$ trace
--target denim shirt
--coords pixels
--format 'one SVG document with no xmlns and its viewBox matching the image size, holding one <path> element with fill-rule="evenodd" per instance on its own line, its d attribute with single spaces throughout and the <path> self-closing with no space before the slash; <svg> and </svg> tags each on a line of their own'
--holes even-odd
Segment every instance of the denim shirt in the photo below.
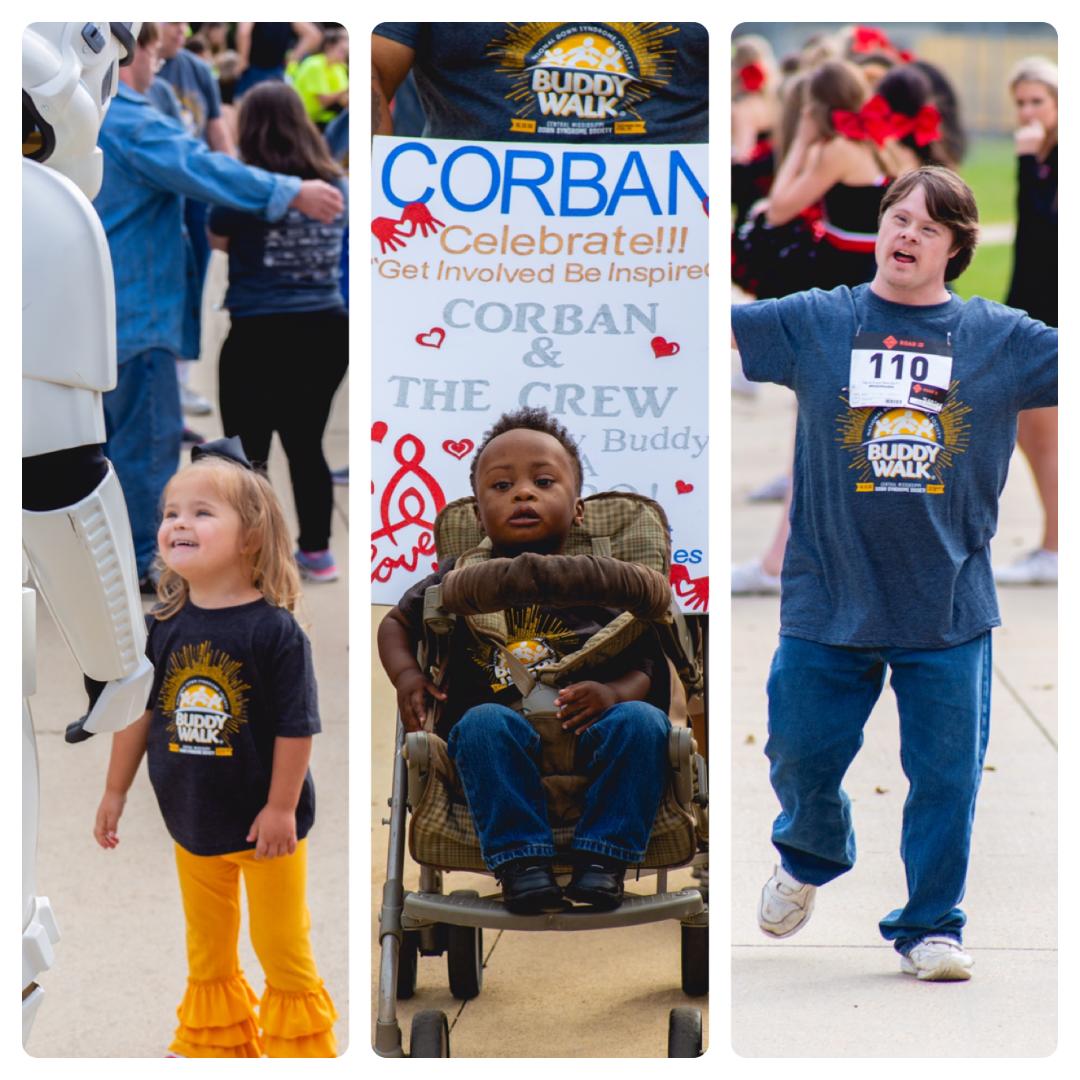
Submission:
<svg viewBox="0 0 1080 1080">
<path fill-rule="evenodd" d="M 244 165 L 227 155 L 208 150 L 206 144 L 188 135 L 180 124 L 158 111 L 147 97 L 123 83 L 105 116 L 98 140 L 105 159 L 102 188 L 94 202 L 108 237 L 115 279 L 118 364 L 147 349 L 163 348 L 177 355 L 181 353 L 186 261 L 182 228 L 183 196 L 256 214 L 272 222 L 281 218 L 299 191 L 301 180 Z"/>
</svg>

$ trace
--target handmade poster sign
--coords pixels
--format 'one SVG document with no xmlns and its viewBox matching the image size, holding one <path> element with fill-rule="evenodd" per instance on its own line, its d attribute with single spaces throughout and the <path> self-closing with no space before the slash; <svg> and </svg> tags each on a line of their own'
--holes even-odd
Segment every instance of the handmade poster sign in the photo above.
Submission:
<svg viewBox="0 0 1080 1080">
<path fill-rule="evenodd" d="M 707 535 L 707 186 L 705 145 L 579 147 L 575 144 L 528 145 L 378 137 L 374 140 L 372 245 L 373 303 L 372 445 L 373 461 L 371 572 L 374 602 L 391 603 L 435 566 L 432 521 L 444 503 L 469 493 L 469 463 L 484 433 L 501 413 L 525 405 L 546 407 L 577 439 L 584 465 L 584 494 L 611 489 L 643 493 L 663 504 L 672 525 L 672 582 L 685 610 L 701 613 L 708 604 Z"/>
</svg>

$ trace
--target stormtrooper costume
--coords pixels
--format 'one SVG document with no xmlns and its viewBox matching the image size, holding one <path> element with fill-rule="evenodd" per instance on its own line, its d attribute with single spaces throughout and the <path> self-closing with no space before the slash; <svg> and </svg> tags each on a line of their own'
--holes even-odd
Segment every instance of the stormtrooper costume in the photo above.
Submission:
<svg viewBox="0 0 1080 1080">
<path fill-rule="evenodd" d="M 43 994 L 36 978 L 51 965 L 59 933 L 47 898 L 36 895 L 35 866 L 38 805 L 38 775 L 34 733 L 28 700 L 35 687 L 35 590 L 40 593 L 83 673 L 103 686 L 69 740 L 126 727 L 144 711 L 153 671 L 144 654 L 146 636 L 127 512 L 117 476 L 100 450 L 106 435 L 101 395 L 116 383 L 114 277 L 106 237 L 91 203 L 101 184 L 102 158 L 96 143 L 101 121 L 118 84 L 118 67 L 133 58 L 138 23 L 41 23 L 28 26 L 22 37 L 23 166 L 23 368 L 22 391 L 23 471 L 23 549 L 29 585 L 22 590 L 24 640 L 22 938 L 24 1041 Z"/>
</svg>

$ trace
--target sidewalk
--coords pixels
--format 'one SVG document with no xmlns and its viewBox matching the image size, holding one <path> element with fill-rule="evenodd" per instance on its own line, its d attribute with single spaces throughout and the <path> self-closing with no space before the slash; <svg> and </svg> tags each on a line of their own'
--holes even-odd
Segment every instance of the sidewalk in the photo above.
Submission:
<svg viewBox="0 0 1080 1080">
<path fill-rule="evenodd" d="M 776 858 L 768 836 L 778 808 L 767 778 L 765 684 L 778 628 L 777 598 L 740 598 L 733 601 L 732 811 L 733 815 L 732 1001 L 734 1050 L 743 1056 L 1040 1056 L 1054 1051 L 1057 1027 L 1057 783 L 1056 589 L 1001 589 L 1002 628 L 996 632 L 991 737 L 977 813 L 965 908 L 969 918 L 964 941 L 977 962 L 970 983 L 924 984 L 899 973 L 898 958 L 877 933 L 877 920 L 903 902 L 905 886 L 898 846 L 906 782 L 899 764 L 895 700 L 887 687 L 867 726 L 865 744 L 844 782 L 852 801 L 860 855 L 855 869 L 819 891 L 812 921 L 794 939 L 771 943 L 756 926 L 757 899 Z M 762 386 L 756 399 L 733 399 L 733 559 L 740 562 L 762 552 L 780 515 L 778 504 L 748 505 L 746 493 L 783 470 L 791 455 L 794 427 L 794 396 L 780 387 Z M 1026 463 L 1017 455 L 1003 497 L 996 560 L 1007 561 L 1036 543 L 1040 513 Z"/>
<path fill-rule="evenodd" d="M 74 747 L 63 743 L 64 727 L 86 710 L 81 676 L 42 603 L 38 605 L 37 693 L 32 700 L 40 761 L 41 801 L 36 890 L 50 899 L 62 933 L 53 968 L 41 977 L 46 994 L 27 1044 L 29 1054 L 44 1057 L 162 1057 L 171 1038 L 185 978 L 184 924 L 172 847 L 142 765 L 133 786 L 120 827 L 121 846 L 107 853 L 91 837 L 94 815 L 103 790 L 111 737 L 100 735 Z M 342 1050 L 349 1042 L 347 877 L 348 705 L 347 652 L 348 604 L 348 488 L 336 488 L 332 545 L 343 576 L 337 583 L 306 586 L 299 616 L 312 640 L 323 731 L 314 741 L 312 768 L 317 790 L 317 820 L 310 837 L 308 901 L 312 917 L 312 941 L 320 972 L 340 1014 L 335 1029 Z M 227 327 L 227 313 L 213 310 L 210 298 L 223 296 L 224 260 L 214 253 L 204 319 L 205 359 L 192 370 L 192 387 L 216 401 L 216 356 Z M 348 384 L 338 392 L 324 444 L 332 468 L 348 462 Z M 295 523 L 287 464 L 275 440 L 269 472 L 293 528 Z M 240 940 L 241 965 L 257 994 L 262 992 L 262 975 L 247 938 L 246 917 Z M 217 412 L 210 417 L 187 417 L 189 425 L 211 439 L 222 434 Z"/>
</svg>

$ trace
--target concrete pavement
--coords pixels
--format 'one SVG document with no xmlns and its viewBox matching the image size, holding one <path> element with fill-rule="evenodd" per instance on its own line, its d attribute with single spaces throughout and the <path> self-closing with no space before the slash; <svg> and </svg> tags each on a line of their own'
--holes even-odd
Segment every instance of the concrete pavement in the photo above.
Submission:
<svg viewBox="0 0 1080 1080">
<path fill-rule="evenodd" d="M 63 742 L 64 726 L 86 710 L 80 675 L 42 604 L 38 603 L 38 691 L 33 700 L 41 776 L 41 810 L 38 859 L 38 891 L 49 897 L 63 932 L 53 968 L 40 979 L 47 993 L 28 1041 L 29 1054 L 46 1057 L 162 1057 L 171 1038 L 185 979 L 184 926 L 171 840 L 164 827 L 143 765 L 133 786 L 120 827 L 121 846 L 109 853 L 98 848 L 90 833 L 103 789 L 110 739 L 102 735 L 73 747 Z M 348 712 L 347 648 L 348 610 L 348 488 L 337 488 L 332 543 L 343 576 L 338 582 L 306 586 L 299 616 L 313 642 L 323 731 L 314 741 L 312 768 L 317 790 L 317 818 L 309 840 L 309 901 L 315 957 L 340 1015 L 335 1028 L 341 1049 L 349 1043 L 347 870 Z M 216 356 L 227 327 L 227 313 L 214 309 L 224 292 L 223 256 L 214 253 L 204 311 L 204 360 L 193 369 L 192 386 L 216 401 Z M 332 468 L 348 461 L 347 383 L 338 393 L 324 444 Z M 270 462 L 271 479 L 295 527 L 287 464 L 276 440 Z M 254 989 L 261 994 L 263 977 L 248 940 L 245 920 L 240 939 L 241 964 Z M 188 424 L 210 438 L 221 435 L 220 418 L 191 417 Z"/>
<path fill-rule="evenodd" d="M 969 919 L 964 941 L 977 962 L 969 983 L 924 984 L 899 973 L 898 958 L 877 933 L 877 921 L 905 899 L 903 869 L 898 853 L 901 812 L 907 785 L 899 765 L 896 702 L 887 687 L 867 726 L 864 745 L 844 784 L 852 798 L 859 853 L 856 868 L 819 891 L 813 918 L 798 935 L 783 942 L 769 941 L 755 925 L 758 896 L 776 858 L 768 837 L 777 806 L 767 773 L 765 681 L 779 626 L 777 598 L 735 598 L 732 610 L 732 1035 L 734 1051 L 747 1057 L 883 1056 L 1043 1056 L 1054 1051 L 1057 1035 L 1057 669 L 1056 588 L 1013 588 L 1000 590 L 1003 625 L 995 634 L 991 737 L 976 818 L 965 908 Z M 762 553 L 780 514 L 778 504 L 748 505 L 746 494 L 787 467 L 793 446 L 794 398 L 783 388 L 763 385 L 755 399 L 733 398 L 732 557 L 739 562 Z M 995 555 L 1002 562 L 1037 545 L 1040 512 L 1027 467 L 1017 456 L 1003 498 Z M 721 798 L 714 801 L 714 823 L 720 828 Z"/>
</svg>

